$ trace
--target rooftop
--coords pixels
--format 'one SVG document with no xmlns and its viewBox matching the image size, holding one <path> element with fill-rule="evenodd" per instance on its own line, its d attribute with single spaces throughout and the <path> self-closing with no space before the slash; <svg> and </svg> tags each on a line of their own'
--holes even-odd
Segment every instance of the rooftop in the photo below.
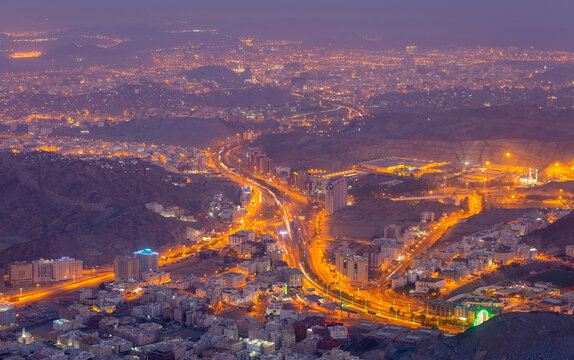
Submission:
<svg viewBox="0 0 574 360">
<path fill-rule="evenodd" d="M 0 301 L 0 312 L 6 312 L 6 311 L 14 309 L 14 305 L 12 303 L 8 302 Z"/>
<path fill-rule="evenodd" d="M 151 250 L 152 249 L 146 248 L 148 249 L 144 249 L 134 252 L 134 254 L 139 255 L 159 255 L 158 253 Z"/>
</svg>

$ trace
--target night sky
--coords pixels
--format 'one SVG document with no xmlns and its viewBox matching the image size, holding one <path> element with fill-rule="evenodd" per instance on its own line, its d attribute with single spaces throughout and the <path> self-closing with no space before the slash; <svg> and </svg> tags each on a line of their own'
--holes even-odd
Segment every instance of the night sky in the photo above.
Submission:
<svg viewBox="0 0 574 360">
<path fill-rule="evenodd" d="M 120 27 L 145 24 L 154 25 L 169 22 L 187 21 L 195 26 L 216 28 L 236 35 L 314 41 L 319 39 L 338 38 L 351 43 L 355 37 L 382 39 L 381 43 L 390 47 L 414 44 L 425 47 L 441 47 L 451 45 L 471 46 L 475 45 L 524 47 L 574 49 L 574 1 L 570 0 L 435 0 L 355 0 L 351 1 L 325 0 L 290 1 L 286 0 L 156 0 L 2 0 L 0 7 L 0 30 L 38 30 L 57 27 L 73 28 L 86 26 L 113 29 Z"/>
</svg>

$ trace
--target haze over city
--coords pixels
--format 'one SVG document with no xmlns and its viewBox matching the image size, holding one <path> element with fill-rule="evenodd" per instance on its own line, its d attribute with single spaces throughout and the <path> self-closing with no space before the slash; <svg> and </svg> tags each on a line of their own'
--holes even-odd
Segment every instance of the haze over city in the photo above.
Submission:
<svg viewBox="0 0 574 360">
<path fill-rule="evenodd" d="M 226 360 L 487 359 L 571 359 L 574 328 L 574 80 L 573 3 L 568 1 L 337 1 L 131 1 L 5 1 L 0 6 L 0 359 L 209 359 Z"/>
</svg>

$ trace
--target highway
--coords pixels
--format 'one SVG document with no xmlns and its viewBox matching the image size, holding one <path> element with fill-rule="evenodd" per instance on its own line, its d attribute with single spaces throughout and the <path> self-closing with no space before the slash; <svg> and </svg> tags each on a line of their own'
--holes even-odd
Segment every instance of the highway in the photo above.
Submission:
<svg viewBox="0 0 574 360">
<path fill-rule="evenodd" d="M 452 216 L 438 225 L 412 253 L 410 257 L 397 265 L 390 274 L 375 286 L 368 289 L 352 289 L 344 278 L 336 273 L 324 258 L 324 246 L 320 237 L 313 234 L 313 224 L 318 224 L 317 215 L 303 221 L 296 216 L 309 202 L 306 197 L 271 179 L 244 170 L 240 173 L 227 166 L 231 154 L 241 146 L 228 149 L 221 147 L 215 148 L 210 154 L 210 160 L 213 167 L 232 180 L 240 184 L 250 186 L 253 190 L 253 199 L 248 207 L 246 216 L 238 223 L 233 225 L 224 233 L 208 242 L 188 247 L 183 246 L 161 254 L 160 265 L 165 266 L 188 257 L 192 254 L 206 248 L 220 248 L 226 246 L 226 240 L 229 235 L 242 229 L 259 231 L 285 229 L 285 234 L 278 237 L 280 247 L 285 253 L 285 260 L 290 266 L 298 269 L 303 273 L 305 280 L 305 288 L 313 288 L 315 293 L 339 305 L 339 309 L 353 312 L 363 320 L 383 322 L 412 327 L 421 327 L 422 304 L 420 300 L 395 298 L 387 293 L 386 288 L 392 274 L 400 272 L 408 266 L 411 260 L 434 244 L 450 226 L 456 223 L 460 216 Z M 113 272 L 109 270 L 102 270 L 75 281 L 70 281 L 57 284 L 45 289 L 32 289 L 21 295 L 12 297 L 14 304 L 19 305 L 44 299 L 49 296 L 60 295 L 74 291 L 81 287 L 94 287 L 100 283 L 113 280 Z M 259 216 L 263 203 L 273 205 L 280 218 L 274 217 L 263 219 Z M 463 328 L 441 325 L 440 329 L 452 332 L 460 332 Z"/>
<path fill-rule="evenodd" d="M 264 197 L 269 197 L 275 202 L 282 216 L 283 226 L 288 234 L 280 237 L 280 247 L 285 251 L 285 259 L 291 267 L 297 268 L 304 274 L 306 287 L 314 288 L 315 293 L 331 301 L 344 305 L 345 309 L 355 311 L 362 319 L 369 321 L 378 321 L 412 327 L 421 327 L 420 321 L 422 316 L 422 304 L 420 300 L 410 299 L 396 299 L 388 295 L 384 287 L 390 278 L 390 274 L 380 286 L 367 289 L 353 289 L 345 284 L 344 279 L 336 274 L 325 261 L 323 256 L 324 250 L 319 238 L 314 241 L 311 229 L 317 218 L 302 221 L 293 217 L 293 213 L 299 210 L 306 203 L 303 196 L 275 183 L 270 179 L 258 175 L 244 169 L 241 174 L 227 166 L 230 160 L 230 155 L 241 146 L 236 146 L 228 149 L 222 147 L 217 150 L 218 156 L 211 157 L 217 169 L 233 180 L 256 189 Z M 413 252 L 409 259 L 399 264 L 391 273 L 399 272 L 409 264 L 410 260 L 426 250 L 436 242 L 449 227 L 455 224 L 462 215 L 458 214 L 447 219 L 436 227 Z M 462 332 L 463 327 L 440 325 L 440 329 L 451 332 Z"/>
<path fill-rule="evenodd" d="M 63 295 L 77 290 L 83 287 L 93 287 L 97 286 L 101 283 L 113 280 L 114 276 L 112 271 L 106 270 L 87 275 L 81 279 L 63 282 L 50 286 L 46 288 L 43 286 L 33 290 L 28 290 L 22 293 L 22 296 L 16 295 L 9 297 L 10 300 L 15 306 L 24 305 L 28 303 L 42 300 L 50 296 Z"/>
</svg>

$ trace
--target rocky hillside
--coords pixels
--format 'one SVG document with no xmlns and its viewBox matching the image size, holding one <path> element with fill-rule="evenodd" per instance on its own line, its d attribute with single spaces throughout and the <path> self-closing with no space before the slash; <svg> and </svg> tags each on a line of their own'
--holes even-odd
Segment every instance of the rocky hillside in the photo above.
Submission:
<svg viewBox="0 0 574 360">
<path fill-rule="evenodd" d="M 173 185 L 168 173 L 162 169 L 136 160 L 123 162 L 107 160 L 90 163 L 46 153 L 35 153 L 23 155 L 0 153 L 0 262 L 36 259 L 42 257 L 74 256 L 92 264 L 107 263 L 118 253 L 127 253 L 142 247 L 158 248 L 164 245 L 181 241 L 185 230 L 185 223 L 162 217 L 144 208 L 146 203 L 156 201 L 167 206 L 179 206 L 193 212 L 205 209 L 212 195 L 219 192 L 233 200 L 238 196 L 238 189 L 233 183 L 222 180 L 207 179 L 201 176 L 193 177 L 191 183 L 183 187 Z"/>
<path fill-rule="evenodd" d="M 229 123 L 219 119 L 185 118 L 169 118 L 167 119 L 141 119 L 133 120 L 110 127 L 99 128 L 95 128 L 91 130 L 89 135 L 81 135 L 93 138 L 104 139 L 114 141 L 130 141 L 191 146 L 202 147 L 207 147 L 211 145 L 214 140 L 234 135 L 245 130 L 245 127 L 235 124 Z M 75 128 L 63 128 L 56 131 L 57 135 L 70 136 L 79 136 L 79 129 Z"/>
<path fill-rule="evenodd" d="M 574 211 L 544 229 L 538 230 L 525 236 L 524 238 L 524 242 L 550 255 L 559 255 L 564 254 L 564 249 L 566 245 L 574 245 Z"/>
<path fill-rule="evenodd" d="M 573 110 L 547 110 L 525 106 L 448 111 L 427 114 L 395 113 L 367 117 L 354 123 L 337 133 L 320 135 L 305 132 L 285 134 L 276 134 L 260 137 L 257 141 L 277 163 L 285 163 L 304 167 L 311 166 L 319 160 L 326 161 L 338 161 L 339 164 L 348 165 L 367 160 L 388 156 L 398 156 L 447 161 L 462 164 L 463 160 L 473 163 L 483 163 L 487 161 L 504 164 L 530 166 L 541 169 L 555 161 L 570 162 L 574 156 L 574 148 L 567 135 L 574 133 Z M 513 153 L 511 160 L 505 159 L 505 152 Z"/>
<path fill-rule="evenodd" d="M 499 315 L 479 326 L 472 328 L 461 334 L 451 338 L 439 340 L 421 346 L 403 356 L 392 357 L 406 360 L 431 359 L 450 359 L 463 360 L 467 359 L 494 360 L 504 359 L 508 360 L 545 359 L 571 359 L 574 352 L 574 316 L 544 312 L 532 312 L 530 313 L 511 313 Z"/>
</svg>

